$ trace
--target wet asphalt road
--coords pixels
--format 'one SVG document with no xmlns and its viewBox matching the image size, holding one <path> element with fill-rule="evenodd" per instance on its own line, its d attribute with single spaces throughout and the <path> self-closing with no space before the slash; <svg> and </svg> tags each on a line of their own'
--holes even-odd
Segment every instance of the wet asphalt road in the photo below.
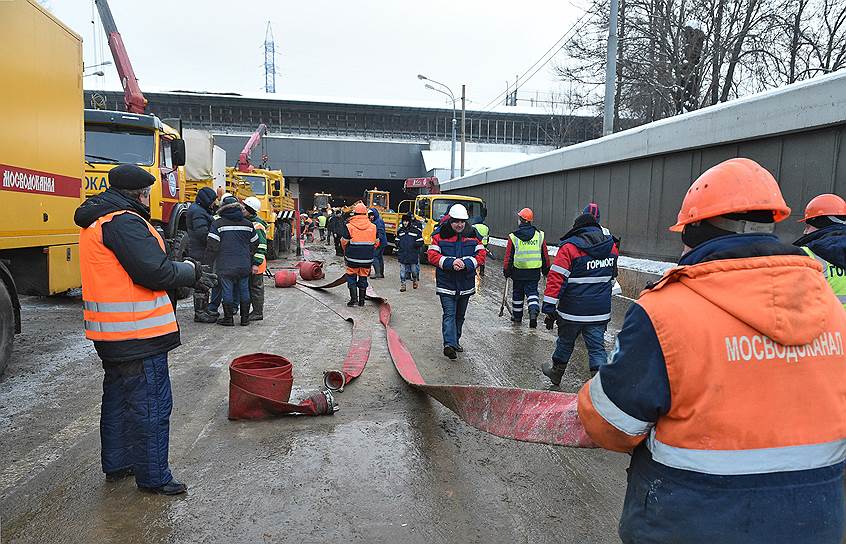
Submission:
<svg viewBox="0 0 846 544">
<path fill-rule="evenodd" d="M 507 441 L 471 428 L 435 401 L 407 387 L 392 368 L 374 306 L 351 311 L 373 333 L 373 348 L 365 373 L 337 397 L 342 410 L 332 417 L 293 417 L 257 422 L 227 421 L 228 362 L 237 355 L 260 351 L 282 354 L 295 362 L 295 392 L 319 387 L 323 369 L 339 367 L 351 338 L 350 326 L 315 298 L 346 314 L 346 288 L 312 297 L 296 289 L 274 289 L 267 279 L 265 320 L 244 329 L 193 323 L 190 299 L 178 304 L 183 346 L 169 354 L 174 398 L 170 456 L 172 471 L 191 488 L 185 497 L 168 498 L 139 493 L 131 479 L 108 485 L 100 472 L 98 424 L 102 371 L 92 345 L 82 336 L 80 300 L 71 298 L 28 298 L 24 300 L 23 329 L 0 388 L 0 542 L 418 542 L 422 543 L 477 542 L 618 542 L 616 527 L 625 488 L 626 456 L 597 450 L 579 450 Z M 532 388 L 549 387 L 537 367 L 552 354 L 554 335 L 544 329 L 515 328 L 497 315 L 503 284 L 498 262 L 492 262 L 470 304 L 462 342 L 466 350 L 454 363 L 441 355 L 440 308 L 434 292 L 434 268 L 423 265 L 421 289 L 400 293 L 396 260 L 386 256 L 386 279 L 371 280 L 379 294 L 389 297 L 395 313 L 392 322 L 406 342 L 428 383 L 474 383 Z M 561 389 L 574 392 L 588 376 L 585 347 L 578 344 Z M 321 247 L 313 247 L 314 257 L 328 259 L 328 279 L 343 273 L 339 260 Z M 609 347 L 620 325 L 626 302 L 619 298 L 606 340 Z"/>
</svg>

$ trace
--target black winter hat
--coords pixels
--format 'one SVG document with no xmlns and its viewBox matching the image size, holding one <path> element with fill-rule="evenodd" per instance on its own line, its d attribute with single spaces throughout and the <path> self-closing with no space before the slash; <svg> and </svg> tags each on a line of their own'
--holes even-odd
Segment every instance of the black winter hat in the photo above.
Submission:
<svg viewBox="0 0 846 544">
<path fill-rule="evenodd" d="M 599 226 L 596 219 L 592 214 L 588 213 L 584 213 L 576 218 L 574 222 L 573 228 L 576 229 L 591 226 Z"/>
<path fill-rule="evenodd" d="M 130 164 L 121 164 L 110 171 L 108 175 L 110 186 L 120 189 L 126 189 L 128 190 L 145 188 L 151 186 L 155 183 L 156 179 L 153 175 L 136 165 Z"/>
</svg>

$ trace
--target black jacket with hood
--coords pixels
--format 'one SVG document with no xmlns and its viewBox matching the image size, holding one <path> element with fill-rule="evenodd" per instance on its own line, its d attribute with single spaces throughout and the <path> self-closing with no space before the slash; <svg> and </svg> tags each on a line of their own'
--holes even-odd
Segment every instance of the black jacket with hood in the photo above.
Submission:
<svg viewBox="0 0 846 544">
<path fill-rule="evenodd" d="M 139 202 L 131 200 L 115 189 L 109 188 L 104 192 L 88 199 L 75 211 L 74 222 L 82 228 L 87 228 L 99 218 L 110 213 L 123 210 L 134 212 L 139 215 L 126 213 L 117 216 L 102 226 L 103 245 L 113 252 L 118 261 L 135 283 L 152 290 L 171 290 L 181 287 L 190 287 L 196 283 L 196 274 L 193 266 L 187 263 L 172 262 L 161 248 L 157 239 L 150 233 L 147 222 L 150 218 L 149 210 Z M 170 351 L 180 345 L 179 331 L 148 339 L 115 341 L 94 341 L 95 349 L 105 364 L 127 362 L 146 358 Z"/>
<path fill-rule="evenodd" d="M 234 278 L 249 277 L 252 271 L 253 258 L 258 246 L 258 236 L 252 222 L 245 217 L 240 203 L 236 201 L 222 205 L 218 210 L 219 218 L 212 222 L 209 232 L 203 263 L 209 265 L 214 264 L 217 275 Z"/>
<path fill-rule="evenodd" d="M 846 269 L 846 225 L 834 224 L 836 225 L 830 225 L 801 237 L 793 243 L 800 247 L 804 246 L 809 248 L 813 253 L 835 267 L 842 269 Z"/>
<path fill-rule="evenodd" d="M 217 196 L 214 190 L 208 187 L 203 187 L 198 192 L 194 203 L 190 205 L 187 211 L 187 225 L 189 242 L 188 249 L 188 255 L 192 258 L 199 261 L 203 259 L 205 252 L 209 229 L 213 220 L 213 215 L 211 207 Z"/>
</svg>

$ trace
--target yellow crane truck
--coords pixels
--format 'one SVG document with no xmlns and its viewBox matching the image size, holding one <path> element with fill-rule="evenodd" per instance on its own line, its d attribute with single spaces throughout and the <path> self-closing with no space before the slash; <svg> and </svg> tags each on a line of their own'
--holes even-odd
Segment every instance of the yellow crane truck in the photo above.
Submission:
<svg viewBox="0 0 846 544">
<path fill-rule="evenodd" d="M 73 222 L 74 211 L 82 201 L 83 144 L 82 42 L 80 38 L 34 0 L 0 1 L 0 20 L 3 28 L 0 36 L 0 66 L 3 82 L 0 86 L 0 115 L 4 128 L 0 133 L 0 206 L 4 211 L 0 216 L 0 373 L 6 367 L 12 351 L 14 335 L 21 331 L 21 311 L 19 295 L 50 295 L 81 287 L 78 244 L 80 230 Z"/>
<path fill-rule="evenodd" d="M 290 251 L 294 217 L 294 201 L 285 185 L 285 180 L 282 171 L 253 167 L 249 156 L 267 132 L 267 126 L 261 123 L 250 137 L 239 155 L 237 167 L 226 167 L 227 187 L 235 187 L 236 191 L 232 194 L 242 200 L 247 197 L 256 196 L 263 206 L 258 215 L 268 224 L 267 230 L 268 246 L 268 259 L 276 259 L 281 253 Z M 266 162 L 267 156 L 262 153 L 262 163 Z"/>
<path fill-rule="evenodd" d="M 124 92 L 125 112 L 92 109 L 85 111 L 85 195 L 91 196 L 105 190 L 108 185 L 108 172 L 117 165 L 124 163 L 135 164 L 146 170 L 158 180 L 151 192 L 150 210 L 151 220 L 166 240 L 170 258 L 181 261 L 187 248 L 186 215 L 187 208 L 185 171 L 186 151 L 180 127 L 175 128 L 166 124 L 156 116 L 145 113 L 147 101 L 141 90 L 123 41 L 106 0 L 95 0 L 112 55 Z M 177 294 L 181 298 L 187 295 L 187 289 Z"/>
</svg>

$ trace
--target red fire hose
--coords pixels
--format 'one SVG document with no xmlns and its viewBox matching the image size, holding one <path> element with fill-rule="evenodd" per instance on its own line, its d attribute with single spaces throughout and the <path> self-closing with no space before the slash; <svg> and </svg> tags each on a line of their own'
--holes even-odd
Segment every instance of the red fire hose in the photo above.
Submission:
<svg viewBox="0 0 846 544">
<path fill-rule="evenodd" d="M 410 352 L 398 334 L 390 325 L 391 307 L 385 299 L 378 296 L 368 287 L 367 298 L 379 305 L 379 318 L 386 331 L 388 349 L 396 370 L 409 385 L 433 397 L 469 424 L 483 431 L 502 437 L 522 441 L 572 447 L 593 448 L 597 447 L 587 434 L 577 414 L 577 395 L 572 393 L 486 386 L 427 384 L 421 375 Z M 329 284 L 318 286 L 301 285 L 314 289 L 326 289 L 340 285 L 346 281 L 343 276 Z M 365 368 L 362 363 L 360 367 L 349 367 L 357 377 Z M 348 369 L 348 361 L 344 361 L 344 376 Z"/>
<path fill-rule="evenodd" d="M 241 419 L 263 419 L 274 415 L 291 414 L 316 415 L 331 415 L 338 409 L 330 391 L 319 391 L 309 394 L 306 399 L 296 404 L 289 402 L 293 381 L 292 364 L 285 358 L 277 355 L 262 353 L 255 353 L 236 358 L 230 364 L 229 405 L 228 417 L 232 420 Z"/>
</svg>

